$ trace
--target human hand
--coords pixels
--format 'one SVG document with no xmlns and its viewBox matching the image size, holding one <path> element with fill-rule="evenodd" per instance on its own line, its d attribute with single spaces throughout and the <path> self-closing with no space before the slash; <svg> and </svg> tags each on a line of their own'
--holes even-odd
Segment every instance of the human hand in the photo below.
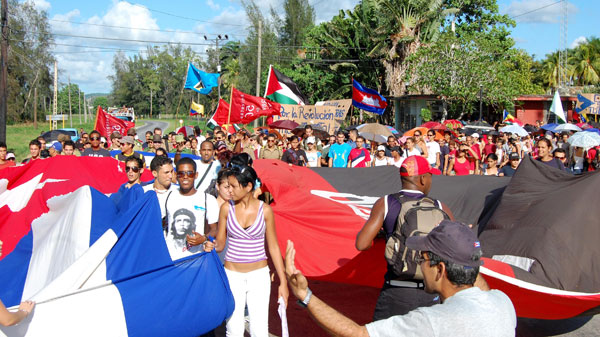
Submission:
<svg viewBox="0 0 600 337">
<path fill-rule="evenodd" d="M 287 285 L 287 283 L 282 280 L 278 289 L 278 298 L 283 298 L 285 302 L 286 308 L 288 304 L 289 291 Z"/>
<path fill-rule="evenodd" d="M 2 247 L 3 243 L 4 242 L 0 241 L 0 256 L 2 256 Z"/>
<path fill-rule="evenodd" d="M 19 310 L 25 312 L 27 316 L 32 311 L 35 305 L 35 302 L 33 301 L 23 301 L 25 302 L 21 302 L 19 306 Z"/>
<path fill-rule="evenodd" d="M 211 252 L 215 247 L 215 243 L 211 241 L 206 241 L 204 245 L 204 251 L 207 252 Z"/>
<path fill-rule="evenodd" d="M 288 239 L 287 243 L 285 263 L 285 269 L 286 277 L 294 295 L 299 299 L 303 300 L 306 296 L 307 292 L 308 284 L 307 280 L 304 276 L 300 271 L 296 269 L 294 261 L 296 252 L 292 241 Z"/>
<path fill-rule="evenodd" d="M 196 246 L 203 243 L 203 242 L 207 241 L 206 237 L 194 231 L 193 230 L 192 235 L 186 235 L 186 239 L 188 244 L 192 246 Z"/>
</svg>

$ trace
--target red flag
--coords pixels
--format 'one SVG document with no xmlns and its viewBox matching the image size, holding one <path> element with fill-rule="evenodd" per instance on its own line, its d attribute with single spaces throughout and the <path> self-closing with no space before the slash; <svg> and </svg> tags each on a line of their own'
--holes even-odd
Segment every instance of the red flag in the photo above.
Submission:
<svg viewBox="0 0 600 337">
<path fill-rule="evenodd" d="M 226 124 L 228 123 L 229 107 L 229 103 L 222 99 L 220 99 L 219 102 L 218 106 L 215 113 L 212 118 L 217 124 L 221 126 L 221 125 Z M 233 111 L 230 119 L 230 123 L 238 123 L 242 121 L 239 118 L 239 114 L 233 114 Z"/>
<path fill-rule="evenodd" d="M 231 121 L 233 124 L 234 116 L 243 124 L 247 124 L 261 116 L 265 116 L 280 115 L 281 105 L 265 98 L 261 97 L 251 96 L 234 88 L 232 89 L 231 106 Z"/>
<path fill-rule="evenodd" d="M 110 146 L 110 134 L 115 131 L 119 132 L 122 135 L 126 135 L 128 129 L 135 127 L 135 123 L 122 120 L 111 115 L 106 113 L 99 105 L 97 109 L 97 114 L 95 126 L 95 130 L 99 131 L 102 136 L 104 136 L 109 144 Z"/>
</svg>

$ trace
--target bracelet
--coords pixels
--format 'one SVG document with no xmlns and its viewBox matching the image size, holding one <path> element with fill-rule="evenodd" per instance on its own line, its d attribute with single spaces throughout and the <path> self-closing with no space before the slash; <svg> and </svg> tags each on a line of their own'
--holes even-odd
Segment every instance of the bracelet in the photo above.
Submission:
<svg viewBox="0 0 600 337">
<path fill-rule="evenodd" d="M 306 308 L 308 305 L 312 296 L 312 292 L 308 287 L 307 289 L 307 293 L 304 299 L 305 300 L 297 300 L 297 303 L 302 307 Z"/>
</svg>

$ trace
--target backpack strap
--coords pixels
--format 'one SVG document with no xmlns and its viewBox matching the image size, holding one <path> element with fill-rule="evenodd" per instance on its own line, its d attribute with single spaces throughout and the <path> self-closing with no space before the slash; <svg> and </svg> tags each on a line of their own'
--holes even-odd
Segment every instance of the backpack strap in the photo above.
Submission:
<svg viewBox="0 0 600 337">
<path fill-rule="evenodd" d="M 170 197 L 170 196 L 173 191 L 170 191 L 167 196 L 166 200 L 165 201 L 165 216 L 163 219 L 163 229 L 165 233 L 166 235 L 168 231 L 168 223 L 169 215 L 169 211 L 167 207 L 168 201 Z"/>
<path fill-rule="evenodd" d="M 212 160 L 209 166 L 204 173 L 199 182 L 196 186 L 196 188 L 197 190 L 202 183 L 206 177 L 210 170 L 214 162 L 214 160 Z"/>
</svg>

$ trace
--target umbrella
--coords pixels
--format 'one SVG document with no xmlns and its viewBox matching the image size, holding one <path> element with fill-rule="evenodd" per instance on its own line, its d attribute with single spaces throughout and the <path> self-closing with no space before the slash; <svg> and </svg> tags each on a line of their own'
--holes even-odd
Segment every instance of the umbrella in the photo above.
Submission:
<svg viewBox="0 0 600 337">
<path fill-rule="evenodd" d="M 412 137 L 416 131 L 420 131 L 423 136 L 427 135 L 428 129 L 421 126 L 412 129 L 404 133 L 403 136 L 405 136 Z M 439 139 L 443 138 L 443 135 L 436 131 L 435 130 L 436 137 L 435 135 L 435 140 L 439 140 Z"/>
<path fill-rule="evenodd" d="M 468 127 L 487 127 L 491 128 L 492 126 L 488 123 L 484 121 L 474 121 L 476 122 L 472 122 L 465 126 Z"/>
<path fill-rule="evenodd" d="M 431 129 L 437 126 L 443 126 L 443 124 L 437 122 L 429 121 L 431 122 L 427 122 L 421 125 L 421 127 L 424 127 L 428 129 Z"/>
<path fill-rule="evenodd" d="M 278 120 L 270 124 L 269 123 L 269 127 L 279 129 L 292 130 L 296 129 L 299 125 L 299 124 L 292 120 L 288 120 L 282 119 L 283 120 Z"/>
<path fill-rule="evenodd" d="M 52 130 L 47 132 L 46 132 L 41 135 L 47 143 L 49 143 L 53 141 L 58 140 L 58 136 L 62 134 L 66 135 L 70 137 L 71 137 L 70 133 L 68 131 L 60 130 Z"/>
<path fill-rule="evenodd" d="M 463 122 L 462 124 L 459 120 L 453 119 L 452 119 L 442 122 L 442 124 L 451 129 L 458 129 L 463 127 Z"/>
<path fill-rule="evenodd" d="M 388 137 L 393 135 L 387 126 L 377 123 L 367 123 L 369 124 L 364 124 L 357 127 L 359 135 L 363 137 L 368 140 L 375 141 L 379 143 L 385 143 Z"/>
<path fill-rule="evenodd" d="M 543 129 L 547 131 L 554 131 L 554 128 L 558 126 L 560 124 L 554 123 L 550 123 L 541 126 L 541 129 Z"/>
<path fill-rule="evenodd" d="M 528 124 L 527 124 L 523 127 L 527 132 L 532 133 L 534 133 L 539 131 L 540 130 L 536 127 L 532 125 Z"/>
<path fill-rule="evenodd" d="M 524 128 L 520 126 L 515 124 L 516 125 L 511 125 L 500 128 L 499 132 L 500 131 L 505 133 L 509 133 L 516 134 L 520 137 L 524 137 L 528 135 L 528 133 Z"/>
<path fill-rule="evenodd" d="M 317 138 L 323 140 L 327 140 L 330 135 L 327 131 L 321 129 L 314 126 L 313 127 L 313 135 Z M 303 125 L 292 130 L 291 131 L 293 134 L 299 137 L 304 138 L 305 133 L 305 129 Z"/>
<path fill-rule="evenodd" d="M 256 128 L 256 130 L 261 130 L 259 131 L 266 130 L 268 134 L 274 134 L 279 140 L 283 139 L 283 136 L 276 130 L 272 128 L 266 126 L 260 127 Z"/>
<path fill-rule="evenodd" d="M 600 130 L 596 128 L 589 128 L 582 131 L 590 132 L 594 132 L 600 134 Z"/>
<path fill-rule="evenodd" d="M 194 131 L 192 126 L 182 126 L 175 131 L 177 134 L 182 133 L 186 138 L 194 135 Z"/>
<path fill-rule="evenodd" d="M 592 147 L 600 145 L 600 137 L 599 133 L 582 131 L 583 132 L 577 132 L 568 139 L 567 141 L 571 146 L 576 147 L 580 147 L 586 149 L 592 148 Z"/>
<path fill-rule="evenodd" d="M 575 125 L 568 123 L 564 124 L 561 124 L 554 128 L 554 132 L 571 131 L 581 131 L 583 130 L 579 127 Z"/>
<path fill-rule="evenodd" d="M 586 123 L 577 123 L 576 126 L 577 126 L 584 130 L 587 129 L 592 128 L 592 126 L 590 124 Z"/>
<path fill-rule="evenodd" d="M 387 126 L 387 128 L 393 133 L 391 134 L 398 135 L 399 133 L 395 128 L 391 126 Z"/>
</svg>

